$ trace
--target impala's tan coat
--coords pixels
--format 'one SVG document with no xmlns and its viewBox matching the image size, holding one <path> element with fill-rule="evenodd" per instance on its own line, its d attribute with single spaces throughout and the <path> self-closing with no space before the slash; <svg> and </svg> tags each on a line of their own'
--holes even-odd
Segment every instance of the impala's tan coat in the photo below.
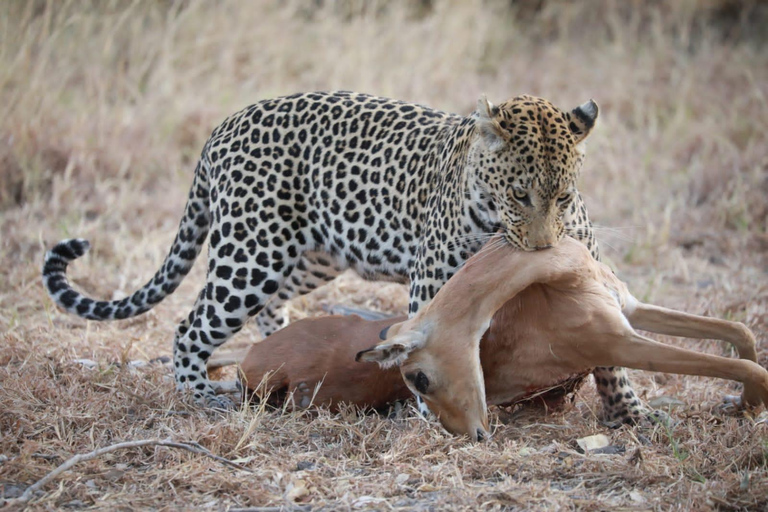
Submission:
<svg viewBox="0 0 768 512">
<path fill-rule="evenodd" d="M 533 253 L 516 251 L 509 247 L 485 250 L 472 258 L 416 317 L 390 326 L 386 340 L 358 354 L 357 359 L 369 364 L 353 368 L 349 364 L 351 352 L 378 333 L 386 321 L 364 327 L 363 321 L 340 317 L 290 325 L 277 343 L 263 342 L 250 350 L 261 353 L 245 360 L 243 368 L 250 384 L 257 383 L 267 370 L 281 367 L 274 382 L 311 387 L 325 375 L 325 382 L 315 403 L 347 401 L 374 406 L 401 395 L 402 389 L 391 372 L 374 372 L 369 363 L 375 362 L 385 366 L 398 366 L 407 386 L 426 401 L 448 430 L 478 439 L 488 435 L 486 405 L 512 402 L 534 389 L 544 388 L 594 367 L 618 365 L 648 370 L 726 378 L 744 383 L 742 402 L 750 407 L 768 403 L 768 372 L 757 364 L 754 335 L 742 324 L 697 316 L 639 303 L 607 267 L 593 260 L 582 244 L 567 238 L 555 248 Z M 632 326 L 653 332 L 730 341 L 737 349 L 741 359 L 730 359 L 696 352 L 655 342 L 635 332 Z M 307 334 L 325 329 L 329 338 L 323 343 L 309 339 Z M 264 358 L 272 357 L 271 368 L 264 365 Z"/>
</svg>

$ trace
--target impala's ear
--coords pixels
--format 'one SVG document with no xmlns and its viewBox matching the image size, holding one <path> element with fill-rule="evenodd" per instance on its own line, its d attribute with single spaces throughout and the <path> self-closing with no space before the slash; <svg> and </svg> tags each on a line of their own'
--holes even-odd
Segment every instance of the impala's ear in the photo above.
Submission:
<svg viewBox="0 0 768 512">
<path fill-rule="evenodd" d="M 488 150 L 492 152 L 497 151 L 503 147 L 505 143 L 501 129 L 495 117 L 498 113 L 499 109 L 495 106 L 484 95 L 478 100 L 476 112 L 478 117 L 477 127 L 478 131 Z"/>
<path fill-rule="evenodd" d="M 400 365 L 407 359 L 409 354 L 413 351 L 424 346 L 425 342 L 425 336 L 421 333 L 413 331 L 408 331 L 381 342 L 374 346 L 357 354 L 355 359 L 359 362 L 376 362 L 383 368 L 387 368 Z"/>
<path fill-rule="evenodd" d="M 590 100 L 572 110 L 567 116 L 569 120 L 569 127 L 575 138 L 577 144 L 583 141 L 589 135 L 596 123 L 598 117 L 599 111 L 597 103 L 590 99 Z"/>
</svg>

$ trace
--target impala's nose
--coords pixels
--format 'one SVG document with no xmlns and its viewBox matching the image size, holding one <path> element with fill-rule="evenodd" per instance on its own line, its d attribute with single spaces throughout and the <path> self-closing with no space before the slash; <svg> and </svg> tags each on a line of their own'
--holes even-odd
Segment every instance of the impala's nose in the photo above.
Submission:
<svg viewBox="0 0 768 512">
<path fill-rule="evenodd" d="M 490 433 L 484 429 L 482 428 L 477 428 L 476 431 L 476 441 L 481 442 L 488 440 L 490 437 Z"/>
</svg>

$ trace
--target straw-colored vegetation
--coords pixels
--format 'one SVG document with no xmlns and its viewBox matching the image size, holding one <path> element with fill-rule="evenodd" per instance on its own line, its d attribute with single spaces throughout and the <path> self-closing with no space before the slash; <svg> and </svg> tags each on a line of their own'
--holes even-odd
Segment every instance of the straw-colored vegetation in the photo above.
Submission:
<svg viewBox="0 0 768 512">
<path fill-rule="evenodd" d="M 0 1 L 0 494 L 11 499 L 69 457 L 121 442 L 156 438 L 195 443 L 252 471 L 240 471 L 204 455 L 158 446 L 115 451 L 76 466 L 45 486 L 32 502 L 32 508 L 201 508 L 310 506 L 314 509 L 376 508 L 649 509 L 764 509 L 768 504 L 768 426 L 764 418 L 718 411 L 720 397 L 738 390 L 734 383 L 633 371 L 634 384 L 646 400 L 667 396 L 679 401 L 668 428 L 607 430 L 596 421 L 597 396 L 589 383 L 563 413 L 493 411 L 494 439 L 478 445 L 448 436 L 407 409 L 393 419 L 359 412 L 290 414 L 248 409 L 227 415 L 202 412 L 179 401 L 166 367 L 133 368 L 109 364 L 170 354 L 174 323 L 188 311 L 205 269 L 200 263 L 175 295 L 141 318 L 109 324 L 90 323 L 56 311 L 41 287 L 39 271 L 44 248 L 71 235 L 91 239 L 94 251 L 70 270 L 78 287 L 105 299 L 130 293 L 155 271 L 173 238 L 196 159 L 208 133 L 228 114 L 259 99 L 305 90 L 346 88 L 414 101 L 457 112 L 469 112 L 482 92 L 495 102 L 524 92 L 542 96 L 565 108 L 594 97 L 601 105 L 601 125 L 592 138 L 581 184 L 607 256 L 638 296 L 663 305 L 744 321 L 757 334 L 761 364 L 768 365 L 768 148 L 768 60 L 766 4 L 699 0 L 541 2 L 466 1 L 166 2 Z M 323 313 L 323 307 L 341 302 L 396 312 L 405 305 L 405 293 L 400 286 L 364 283 L 346 274 L 336 285 L 289 305 L 292 318 Z M 582 455 L 575 447 L 576 438 L 603 432 L 624 452 Z M 679 341 L 685 346 L 719 354 L 727 350 L 720 343 Z M 252 328 L 237 337 L 239 343 L 258 339 Z M 99 363 L 93 370 L 72 362 L 83 357 Z"/>
</svg>

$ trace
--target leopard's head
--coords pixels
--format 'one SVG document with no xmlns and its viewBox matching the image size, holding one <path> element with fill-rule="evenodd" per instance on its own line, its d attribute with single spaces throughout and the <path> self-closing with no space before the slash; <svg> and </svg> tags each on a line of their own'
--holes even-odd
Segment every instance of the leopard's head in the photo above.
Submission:
<svg viewBox="0 0 768 512">
<path fill-rule="evenodd" d="M 598 105 L 591 100 L 568 112 L 562 111 L 546 100 L 530 96 L 519 96 L 495 106 L 484 97 L 479 100 L 475 116 L 474 136 L 469 155 L 468 191 L 471 206 L 487 225 L 502 227 L 506 241 L 514 246 L 527 250 L 538 250 L 556 245 L 565 235 L 563 217 L 577 195 L 576 184 L 584 158 L 584 142 L 594 126 L 598 116 Z"/>
</svg>

